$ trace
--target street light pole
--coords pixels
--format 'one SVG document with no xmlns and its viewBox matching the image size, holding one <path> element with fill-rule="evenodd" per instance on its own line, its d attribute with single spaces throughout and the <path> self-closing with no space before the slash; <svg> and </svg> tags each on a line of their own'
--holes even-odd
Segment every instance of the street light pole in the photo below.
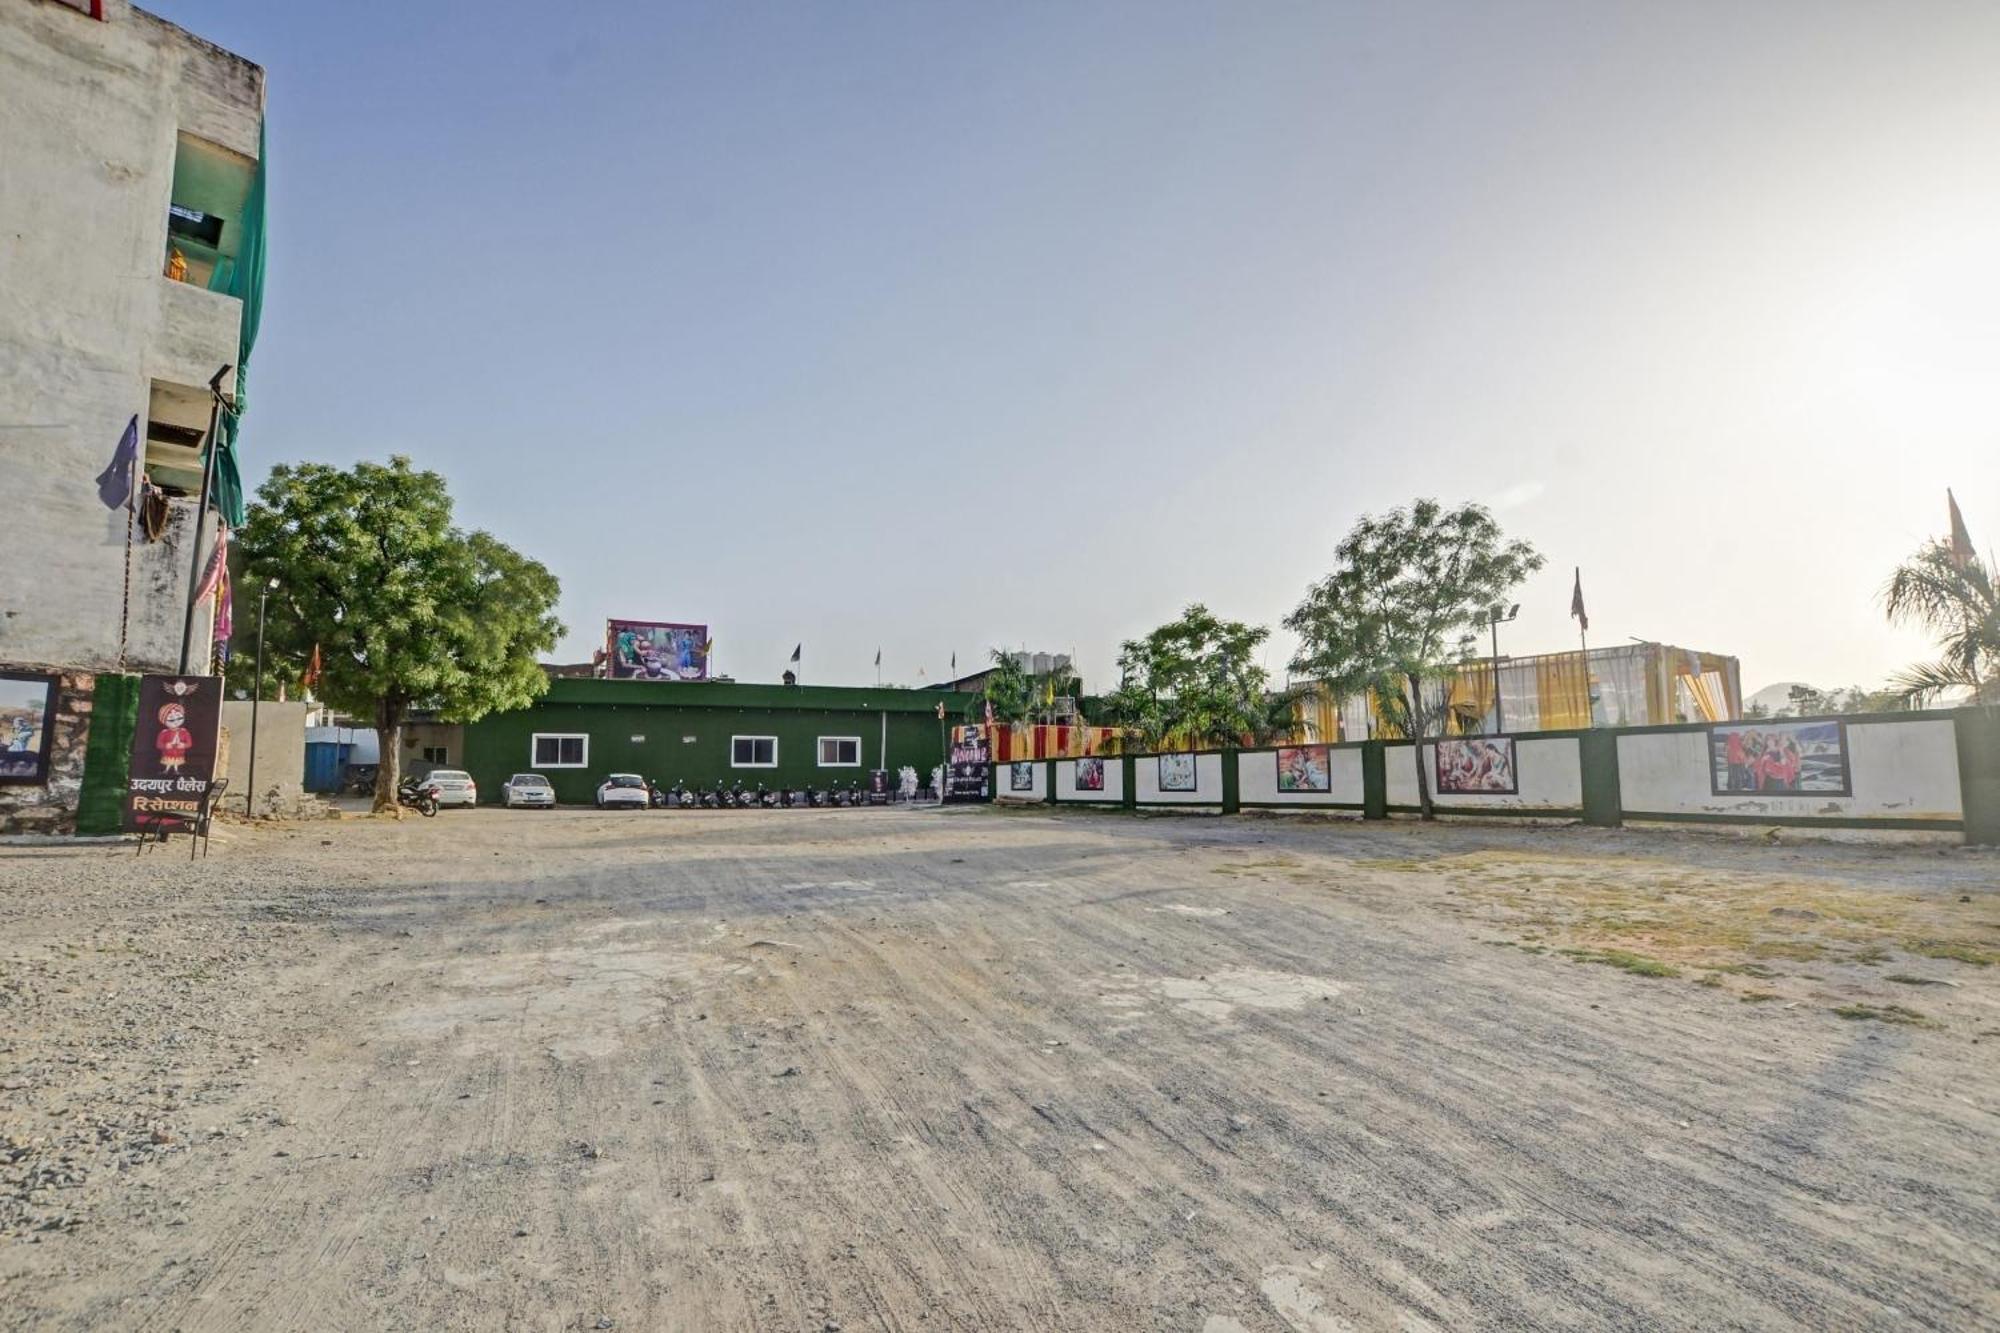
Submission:
<svg viewBox="0 0 2000 1333">
<path fill-rule="evenodd" d="M 1500 656 L 1498 650 L 1497 629 L 1499 624 L 1511 622 L 1518 616 L 1520 607 L 1515 603 L 1503 616 L 1501 607 L 1497 605 L 1489 608 L 1489 627 L 1491 635 L 1494 701 L 1495 734 L 1505 735 L 1505 730 L 1500 671 Z"/>
<path fill-rule="evenodd" d="M 254 817 L 255 772 L 258 726 L 258 712 L 261 700 L 261 690 L 266 604 L 269 591 L 275 588 L 277 580 L 273 577 L 260 587 L 249 750 L 245 798 L 246 802 L 246 818 Z"/>
</svg>

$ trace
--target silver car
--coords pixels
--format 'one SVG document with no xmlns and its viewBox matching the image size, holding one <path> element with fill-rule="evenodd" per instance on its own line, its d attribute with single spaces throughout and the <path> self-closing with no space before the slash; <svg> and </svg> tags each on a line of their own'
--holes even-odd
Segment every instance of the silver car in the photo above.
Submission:
<svg viewBox="0 0 2000 1333">
<path fill-rule="evenodd" d="M 465 771 L 439 768 L 434 770 L 419 782 L 421 786 L 433 792 L 440 807 L 456 806 L 470 808 L 476 805 L 477 792 L 476 783 Z"/>
<path fill-rule="evenodd" d="M 511 776 L 502 787 L 502 805 L 509 808 L 522 807 L 554 808 L 555 800 L 552 786 L 543 775 L 535 773 L 518 773 Z"/>
</svg>

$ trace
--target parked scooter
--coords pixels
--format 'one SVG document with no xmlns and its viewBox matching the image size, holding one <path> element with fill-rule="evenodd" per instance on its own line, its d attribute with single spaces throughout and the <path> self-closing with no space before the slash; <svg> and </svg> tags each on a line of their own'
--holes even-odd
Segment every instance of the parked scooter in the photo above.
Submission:
<svg viewBox="0 0 2000 1333">
<path fill-rule="evenodd" d="M 646 778 L 649 808 L 660 809 L 668 808 L 669 800 L 669 792 L 654 782 L 651 778 Z"/>
<path fill-rule="evenodd" d="M 684 781 L 677 780 L 670 794 L 675 806 L 682 809 L 690 808 L 696 804 L 695 796 L 686 786 Z"/>
<path fill-rule="evenodd" d="M 397 805 L 414 809 L 426 818 L 435 817 L 439 808 L 435 788 L 420 785 L 420 781 L 414 775 L 403 779 L 397 788 Z"/>
</svg>

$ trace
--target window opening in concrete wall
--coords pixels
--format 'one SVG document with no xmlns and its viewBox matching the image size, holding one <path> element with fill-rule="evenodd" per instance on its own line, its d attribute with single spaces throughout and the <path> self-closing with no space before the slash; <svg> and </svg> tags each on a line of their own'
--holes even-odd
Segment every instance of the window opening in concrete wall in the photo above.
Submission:
<svg viewBox="0 0 2000 1333">
<path fill-rule="evenodd" d="M 178 136 L 171 200 L 167 218 L 163 270 L 169 278 L 216 291 L 227 291 L 240 244 L 241 220 L 254 179 L 255 161 L 210 142 L 182 133 Z"/>
<path fill-rule="evenodd" d="M 170 496 L 191 496 L 199 493 L 204 447 L 212 403 L 208 388 L 155 380 L 151 382 L 145 429 L 144 471 L 156 487 Z"/>
<path fill-rule="evenodd" d="M 422 750 L 422 762 L 429 764 L 442 766 L 449 763 L 447 747 L 441 746 L 424 746 Z"/>
<path fill-rule="evenodd" d="M 858 767 L 860 763 L 860 737 L 838 737 L 826 736 L 818 738 L 818 766 L 823 767 Z"/>
<path fill-rule="evenodd" d="M 583 734 L 558 734 L 536 733 L 531 738 L 531 768 L 579 768 L 587 766 L 588 736 Z"/>
<path fill-rule="evenodd" d="M 777 766 L 777 738 L 770 736 L 732 736 L 732 767 L 770 768 Z"/>
</svg>

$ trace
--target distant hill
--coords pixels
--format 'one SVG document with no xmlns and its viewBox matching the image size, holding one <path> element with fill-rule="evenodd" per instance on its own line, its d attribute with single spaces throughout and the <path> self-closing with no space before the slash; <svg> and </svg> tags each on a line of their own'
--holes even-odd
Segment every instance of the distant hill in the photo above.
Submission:
<svg viewBox="0 0 2000 1333">
<path fill-rule="evenodd" d="M 1774 713 L 1790 704 L 1790 689 L 1804 684 L 1804 682 L 1781 682 L 1764 687 L 1745 697 L 1743 702 L 1746 713 L 1760 704 L 1768 713 Z"/>
</svg>

